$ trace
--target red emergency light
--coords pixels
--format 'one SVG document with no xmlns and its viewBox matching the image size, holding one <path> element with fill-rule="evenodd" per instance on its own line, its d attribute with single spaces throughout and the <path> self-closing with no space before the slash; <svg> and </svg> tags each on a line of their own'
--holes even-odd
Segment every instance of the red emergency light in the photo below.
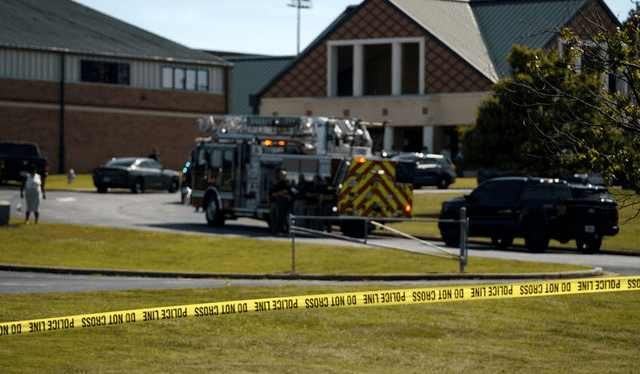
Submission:
<svg viewBox="0 0 640 374">
<path fill-rule="evenodd" d="M 274 141 L 270 139 L 267 139 L 263 141 L 263 144 L 268 147 L 275 145 L 280 146 L 278 147 L 283 147 L 286 145 L 286 141 L 284 140 L 278 140 L 274 142 Z"/>
</svg>

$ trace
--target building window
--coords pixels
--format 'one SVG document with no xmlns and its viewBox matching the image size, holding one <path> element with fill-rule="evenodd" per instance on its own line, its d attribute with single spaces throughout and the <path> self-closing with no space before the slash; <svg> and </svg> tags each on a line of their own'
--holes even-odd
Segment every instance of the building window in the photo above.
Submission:
<svg viewBox="0 0 640 374">
<path fill-rule="evenodd" d="M 364 46 L 363 52 L 364 66 L 363 76 L 364 82 L 364 95 L 391 95 L 392 65 L 391 61 L 392 53 L 392 48 L 391 44 L 375 44 Z"/>
<path fill-rule="evenodd" d="M 185 88 L 188 90 L 196 90 L 196 71 L 191 69 L 187 69 L 186 72 L 185 84 L 186 86 Z"/>
<path fill-rule="evenodd" d="M 202 91 L 208 91 L 209 89 L 209 78 L 208 80 L 209 72 L 206 70 L 198 70 L 197 73 L 197 90 Z"/>
<path fill-rule="evenodd" d="M 327 91 L 329 96 L 364 96 L 387 95 L 424 94 L 425 66 L 425 41 L 423 37 L 410 37 L 408 38 L 395 38 L 328 41 Z"/>
<path fill-rule="evenodd" d="M 403 43 L 402 46 L 402 90 L 402 94 L 419 94 L 420 58 L 420 49 L 418 43 Z"/>
<path fill-rule="evenodd" d="M 162 71 L 162 88 L 169 89 L 173 88 L 173 70 L 174 69 L 165 67 Z"/>
<path fill-rule="evenodd" d="M 353 46 L 344 46 L 336 48 L 337 56 L 337 96 L 353 96 Z"/>
<path fill-rule="evenodd" d="M 105 62 L 103 61 L 81 60 L 81 81 L 85 82 L 102 83 L 111 84 L 130 85 L 130 63 Z"/>
<path fill-rule="evenodd" d="M 173 88 L 176 89 L 184 89 L 185 87 L 185 70 L 183 69 L 174 69 L 174 81 Z"/>
<path fill-rule="evenodd" d="M 193 69 L 173 67 L 164 67 L 162 70 L 162 87 L 166 89 L 171 89 L 196 91 L 209 91 L 209 71 L 201 69 Z"/>
</svg>

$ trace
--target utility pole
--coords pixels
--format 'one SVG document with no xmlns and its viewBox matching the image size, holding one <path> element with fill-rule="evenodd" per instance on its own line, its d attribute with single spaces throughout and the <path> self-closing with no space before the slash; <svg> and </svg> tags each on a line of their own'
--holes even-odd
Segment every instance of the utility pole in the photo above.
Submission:
<svg viewBox="0 0 640 374">
<path fill-rule="evenodd" d="M 300 52 L 300 10 L 303 9 L 310 9 L 312 6 L 312 0 L 291 0 L 291 3 L 287 6 L 297 8 L 297 54 L 301 53 Z"/>
</svg>

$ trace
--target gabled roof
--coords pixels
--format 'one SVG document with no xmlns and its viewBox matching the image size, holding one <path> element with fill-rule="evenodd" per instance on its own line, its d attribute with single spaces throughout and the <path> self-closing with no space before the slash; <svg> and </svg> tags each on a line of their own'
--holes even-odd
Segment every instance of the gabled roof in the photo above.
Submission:
<svg viewBox="0 0 640 374">
<path fill-rule="evenodd" d="M 495 82 L 509 75 L 507 57 L 514 43 L 529 46 L 533 49 L 549 47 L 556 39 L 557 35 L 552 33 L 541 33 L 537 25 L 561 27 L 570 25 L 589 4 L 589 0 L 384 0 L 419 27 L 428 35 L 432 36 L 490 81 Z M 363 7 L 370 0 L 365 0 L 359 5 L 349 7 L 285 68 L 259 91 L 258 96 L 262 95 L 291 69 L 322 43 L 343 24 Z M 620 25 L 616 17 L 602 0 L 595 0 L 616 24 Z"/>
<path fill-rule="evenodd" d="M 232 66 L 223 59 L 187 47 L 156 35 L 69 0 L 0 0 L 0 47 L 52 51 L 65 51 L 75 53 L 117 57 L 204 64 L 211 65 Z"/>
<path fill-rule="evenodd" d="M 388 0 L 420 26 L 481 73 L 494 82 L 498 80 L 498 78 L 487 47 L 484 43 L 481 32 L 475 19 L 469 1 L 463 0 Z"/>
<path fill-rule="evenodd" d="M 277 74 L 285 68 L 294 58 L 294 56 L 240 56 L 238 57 L 227 57 L 227 60 L 234 64 L 233 72 L 232 87 L 233 96 L 232 101 L 232 109 L 231 114 L 253 114 L 253 109 L 250 105 L 249 97 L 257 92 Z"/>
<path fill-rule="evenodd" d="M 322 43 L 341 25 L 363 5 L 358 6 L 349 6 L 315 39 L 299 54 L 291 61 L 285 67 L 257 92 L 255 96 L 260 97 L 292 68 L 307 56 Z"/>
</svg>

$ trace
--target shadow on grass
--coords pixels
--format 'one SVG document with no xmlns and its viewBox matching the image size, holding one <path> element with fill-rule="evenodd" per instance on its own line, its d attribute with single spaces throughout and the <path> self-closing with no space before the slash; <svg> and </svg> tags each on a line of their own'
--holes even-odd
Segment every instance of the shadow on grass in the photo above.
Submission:
<svg viewBox="0 0 640 374">
<path fill-rule="evenodd" d="M 205 223 L 200 224 L 196 223 L 161 223 L 140 225 L 147 227 L 184 233 L 208 235 L 228 236 L 239 237 L 245 237 L 259 239 L 270 239 L 276 237 L 265 224 L 264 227 L 246 224 L 241 221 L 234 221 L 221 226 L 210 226 Z"/>
</svg>

